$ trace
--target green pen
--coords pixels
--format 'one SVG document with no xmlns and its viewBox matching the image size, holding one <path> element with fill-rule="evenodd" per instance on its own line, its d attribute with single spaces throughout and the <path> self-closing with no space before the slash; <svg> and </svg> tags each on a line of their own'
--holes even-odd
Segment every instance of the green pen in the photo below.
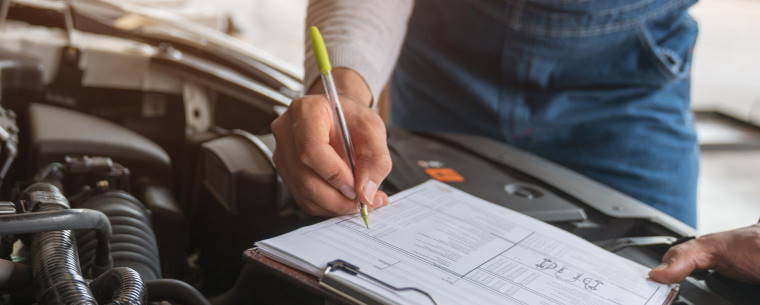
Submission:
<svg viewBox="0 0 760 305">
<path fill-rule="evenodd" d="M 334 124 L 340 132 L 347 163 L 348 163 L 355 178 L 356 170 L 353 155 L 353 147 L 350 134 L 347 125 L 334 81 L 331 71 L 332 69 L 330 61 L 324 41 L 317 27 L 311 25 L 310 32 L 314 54 L 321 74 L 322 84 L 335 114 Z M 369 229 L 369 222 L 367 205 L 360 200 L 358 195 L 357 200 L 361 216 L 366 227 Z"/>
</svg>

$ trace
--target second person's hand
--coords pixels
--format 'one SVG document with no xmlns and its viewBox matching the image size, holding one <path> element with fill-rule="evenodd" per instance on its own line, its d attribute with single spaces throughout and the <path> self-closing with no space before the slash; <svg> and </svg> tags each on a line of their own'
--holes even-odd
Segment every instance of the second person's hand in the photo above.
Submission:
<svg viewBox="0 0 760 305">
<path fill-rule="evenodd" d="M 388 204 L 387 194 L 377 190 L 379 185 L 391 171 L 391 160 L 387 145 L 385 124 L 376 112 L 369 107 L 371 96 L 364 82 L 355 71 L 344 69 L 335 69 L 334 73 L 341 95 L 341 102 L 353 143 L 357 177 L 352 176 L 350 168 L 342 156 L 342 144 L 339 131 L 334 128 L 334 115 L 327 99 L 318 89 L 311 90 L 312 94 L 293 101 L 286 112 L 271 124 L 272 131 L 276 139 L 277 145 L 273 158 L 278 171 L 299 205 L 308 214 L 316 216 L 331 216 L 351 214 L 357 212 L 356 197 L 367 204 L 371 210 Z"/>
<path fill-rule="evenodd" d="M 662 264 L 651 271 L 649 275 L 651 279 L 664 283 L 674 283 L 682 281 L 691 273 L 696 270 L 707 269 L 714 269 L 720 274 L 737 280 L 755 284 L 760 283 L 760 264 L 760 223 L 743 228 L 706 235 L 671 248 L 665 255 Z"/>
</svg>

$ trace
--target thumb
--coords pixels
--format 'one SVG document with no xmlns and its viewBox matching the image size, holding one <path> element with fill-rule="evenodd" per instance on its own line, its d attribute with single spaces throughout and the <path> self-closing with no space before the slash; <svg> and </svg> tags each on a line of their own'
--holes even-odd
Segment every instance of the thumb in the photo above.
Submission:
<svg viewBox="0 0 760 305">
<path fill-rule="evenodd" d="M 356 168 L 355 184 L 358 198 L 361 202 L 367 204 L 373 209 L 382 206 L 385 202 L 376 196 L 379 186 L 391 171 L 392 163 L 383 133 L 381 136 L 369 141 L 364 141 L 361 146 L 355 146 Z"/>
<path fill-rule="evenodd" d="M 380 152 L 375 157 L 369 158 L 365 158 L 361 157 L 357 158 L 356 169 L 356 178 L 355 183 L 357 187 L 357 193 L 360 201 L 368 205 L 373 209 L 380 207 L 385 203 L 382 199 L 377 196 L 379 186 L 389 173 L 391 168 L 391 161 L 386 149 Z"/>
<path fill-rule="evenodd" d="M 649 276 L 652 280 L 663 283 L 674 283 L 682 281 L 695 270 L 712 268 L 716 264 L 715 259 L 712 253 L 712 246 L 698 239 L 673 247 L 665 254 L 662 264 L 650 271 Z"/>
</svg>

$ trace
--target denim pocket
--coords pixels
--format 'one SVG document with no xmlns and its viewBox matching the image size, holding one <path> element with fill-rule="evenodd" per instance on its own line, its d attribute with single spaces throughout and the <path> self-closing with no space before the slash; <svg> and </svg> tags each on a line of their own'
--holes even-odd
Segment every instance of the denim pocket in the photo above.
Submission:
<svg viewBox="0 0 760 305">
<path fill-rule="evenodd" d="M 692 58 L 693 50 L 698 34 L 698 26 L 696 21 L 692 17 L 687 14 L 682 14 L 675 23 L 667 20 L 657 20 L 644 24 L 639 32 L 638 37 L 646 57 L 649 58 L 656 69 L 666 80 L 676 80 L 688 77 L 690 71 Z"/>
</svg>

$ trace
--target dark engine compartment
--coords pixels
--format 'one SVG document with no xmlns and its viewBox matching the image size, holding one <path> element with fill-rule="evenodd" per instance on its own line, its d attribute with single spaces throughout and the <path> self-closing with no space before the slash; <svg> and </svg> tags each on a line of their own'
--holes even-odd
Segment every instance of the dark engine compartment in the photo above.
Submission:
<svg viewBox="0 0 760 305">
<path fill-rule="evenodd" d="M 257 59 L 222 44 L 197 46 L 193 41 L 115 28 L 82 7 L 34 7 L 28 1 L 11 8 L 9 18 L 25 22 L 5 30 L 0 51 L 0 299 L 0 304 L 143 304 L 165 302 L 172 304 L 324 304 L 323 300 L 244 262 L 241 254 L 255 242 L 318 220 L 301 214 L 278 177 L 271 159 L 274 144 L 268 125 L 298 94 L 298 79 L 273 63 Z M 488 200 L 552 224 L 644 265 L 654 266 L 672 243 L 696 233 L 691 228 L 614 190 L 537 157 L 485 138 L 447 134 L 417 134 L 391 128 L 388 137 L 395 168 L 382 188 L 390 194 L 434 178 Z M 757 289 L 710 272 L 698 272 L 683 283 L 678 304 L 757 304 Z M 74 29 L 94 36 L 116 37 L 143 51 L 101 51 L 83 39 L 78 45 L 69 40 L 50 44 L 44 37 L 60 38 Z M 133 62 L 152 67 L 130 76 L 107 77 Z M 73 28 L 60 21 L 68 14 L 75 20 Z"/>
</svg>

